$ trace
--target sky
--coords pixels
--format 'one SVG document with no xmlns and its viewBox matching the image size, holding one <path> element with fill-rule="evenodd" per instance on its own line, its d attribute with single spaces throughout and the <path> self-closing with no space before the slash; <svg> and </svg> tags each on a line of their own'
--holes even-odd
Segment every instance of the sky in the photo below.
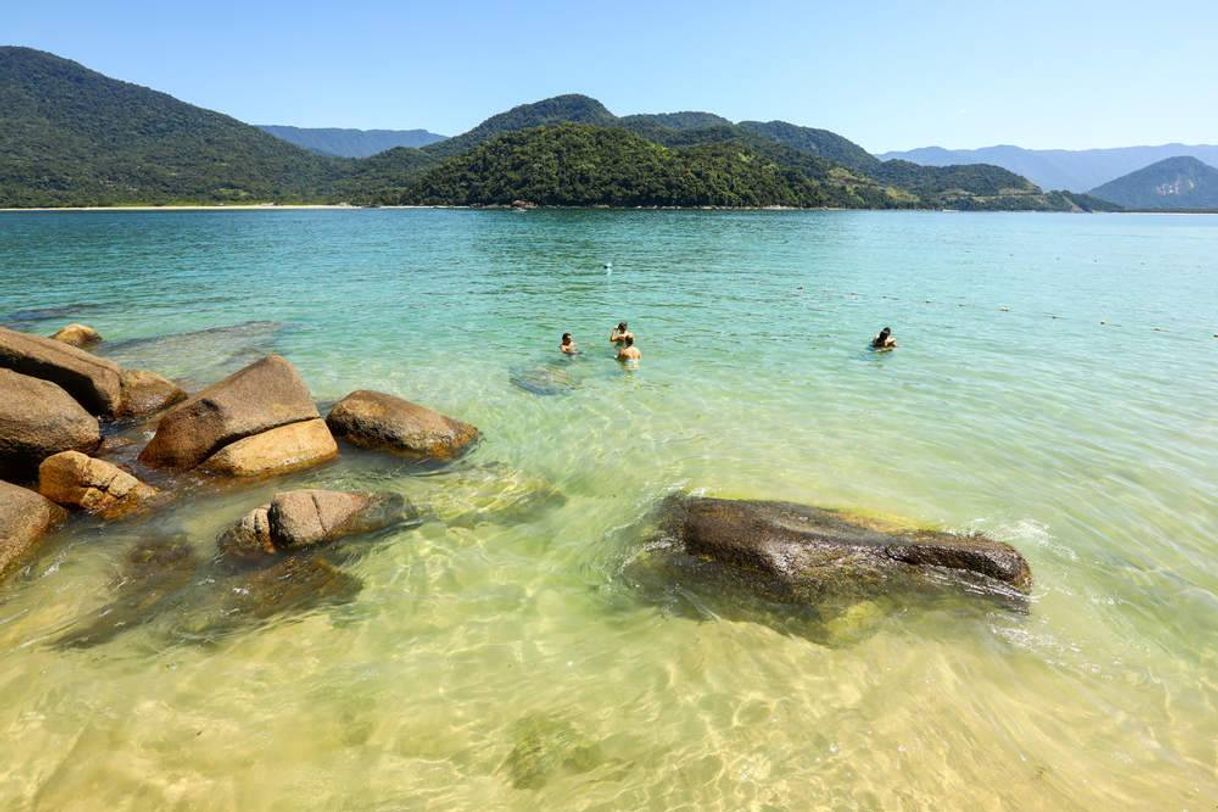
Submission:
<svg viewBox="0 0 1218 812">
<path fill-rule="evenodd" d="M 142 84 L 253 124 L 428 130 L 452 136 L 509 107 L 570 91 L 594 96 L 617 114 L 705 109 L 735 120 L 780 120 L 833 130 L 875 152 L 933 145 L 967 149 L 996 144 L 1072 149 L 1150 144 L 1218 142 L 1218 0 L 1003 2 L 710 2 L 617 0 L 611 3 L 348 0 L 344 2 L 78 0 L 0 1 L 0 43 L 45 49 L 116 78 Z"/>
</svg>

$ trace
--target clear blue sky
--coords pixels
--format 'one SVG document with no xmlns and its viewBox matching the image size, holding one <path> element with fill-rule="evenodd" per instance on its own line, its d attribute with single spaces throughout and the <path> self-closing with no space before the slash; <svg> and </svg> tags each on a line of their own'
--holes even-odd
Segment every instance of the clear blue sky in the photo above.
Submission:
<svg viewBox="0 0 1218 812">
<path fill-rule="evenodd" d="M 143 84 L 252 123 L 373 128 L 422 128 L 453 135 L 508 107 L 567 91 L 595 96 L 617 114 L 701 109 L 740 119 L 779 119 L 835 130 L 875 152 L 935 144 L 956 148 L 1008 143 L 1034 148 L 1218 142 L 1218 0 L 1191 2 L 856 2 L 610 2 L 360 2 L 240 2 L 2 0 L 0 42 L 46 49 L 118 78 Z"/>
</svg>

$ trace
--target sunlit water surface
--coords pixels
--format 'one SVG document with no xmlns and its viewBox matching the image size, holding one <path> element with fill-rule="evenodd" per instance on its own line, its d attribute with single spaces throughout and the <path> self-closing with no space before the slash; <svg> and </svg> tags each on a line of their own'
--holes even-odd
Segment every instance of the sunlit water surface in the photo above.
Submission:
<svg viewBox="0 0 1218 812">
<path fill-rule="evenodd" d="M 1116 808 L 1213 809 L 1218 783 L 1218 217 L 893 213 L 494 212 L 386 211 L 0 214 L 0 320 L 46 333 L 71 320 L 96 326 L 118 360 L 204 384 L 268 349 L 291 359 L 323 405 L 359 387 L 390 391 L 476 423 L 486 436 L 474 453 L 453 469 L 425 472 L 360 454 L 288 480 L 187 495 L 154 518 L 104 528 L 80 520 L 50 541 L 38 561 L 0 586 L 0 805 L 7 809 L 481 809 Z M 645 600 L 620 573 L 644 539 L 638 529 L 654 503 L 675 488 L 843 507 L 959 530 L 983 530 L 1020 548 L 1037 578 L 1030 613 L 938 606 L 852 614 L 837 638 Z M 109 600 L 125 554 L 137 540 L 181 533 L 207 557 L 221 528 L 280 488 L 300 484 L 397 490 L 425 509 L 429 520 L 374 542 L 346 568 L 365 583 L 356 599 L 200 638 L 172 611 L 94 648 L 62 650 L 51 643 Z M 635 372 L 610 360 L 607 331 L 627 318 L 645 356 Z M 245 326 L 194 342 L 120 342 L 234 324 Z M 865 351 L 866 339 L 888 323 L 902 346 L 886 356 Z M 573 331 L 585 354 L 565 365 L 555 349 L 562 331 Z M 549 397 L 515 384 L 557 386 Z"/>
</svg>

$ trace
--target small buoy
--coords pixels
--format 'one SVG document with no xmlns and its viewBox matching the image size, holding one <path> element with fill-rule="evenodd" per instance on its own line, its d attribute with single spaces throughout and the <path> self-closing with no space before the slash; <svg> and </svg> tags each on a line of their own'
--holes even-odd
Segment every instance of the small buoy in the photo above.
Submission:
<svg viewBox="0 0 1218 812">
<path fill-rule="evenodd" d="M 1099 324 L 1101 325 L 1105 325 L 1107 324 L 1106 321 L 1102 320 L 1100 320 Z"/>
<path fill-rule="evenodd" d="M 1009 312 L 1009 307 L 1003 306 L 999 308 L 1000 312 Z"/>
</svg>

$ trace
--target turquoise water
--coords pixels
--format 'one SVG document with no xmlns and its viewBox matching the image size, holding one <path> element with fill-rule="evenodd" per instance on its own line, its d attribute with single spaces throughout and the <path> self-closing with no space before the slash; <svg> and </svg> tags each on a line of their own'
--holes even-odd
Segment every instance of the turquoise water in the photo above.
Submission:
<svg viewBox="0 0 1218 812">
<path fill-rule="evenodd" d="M 106 528 L 80 522 L 53 539 L 38 562 L 0 587 L 0 722 L 6 743 L 0 792 L 5 808 L 691 808 L 1211 808 L 1218 793 L 1218 337 L 1218 217 L 881 212 L 346 211 L 0 214 L 0 320 L 43 332 L 80 320 L 100 329 L 114 358 L 203 385 L 266 350 L 288 356 L 323 403 L 362 387 L 393 392 L 478 424 L 485 440 L 454 469 L 423 472 L 357 454 L 288 481 L 189 495 L 151 520 Z M 701 617 L 644 599 L 621 576 L 651 505 L 676 488 L 842 507 L 957 530 L 983 530 L 1020 548 L 1037 578 L 1030 612 L 913 606 L 894 612 L 860 604 L 829 639 L 706 609 Z M 95 648 L 63 651 L 50 643 L 108 601 L 125 552 L 139 539 L 177 533 L 206 554 L 220 528 L 276 490 L 299 483 L 398 490 L 428 511 L 429 521 L 381 540 L 348 566 L 365 584 L 355 602 L 285 615 L 201 643 L 172 612 Z M 645 357 L 634 371 L 612 362 L 606 334 L 627 318 Z M 866 352 L 865 341 L 887 323 L 902 346 L 889 355 Z M 585 353 L 569 364 L 556 353 L 560 333 L 571 330 Z M 134 340 L 231 325 L 206 337 L 140 342 Z M 536 776 L 520 780 L 520 752 L 540 752 Z M 539 396 L 512 380 L 561 390 Z"/>
</svg>

